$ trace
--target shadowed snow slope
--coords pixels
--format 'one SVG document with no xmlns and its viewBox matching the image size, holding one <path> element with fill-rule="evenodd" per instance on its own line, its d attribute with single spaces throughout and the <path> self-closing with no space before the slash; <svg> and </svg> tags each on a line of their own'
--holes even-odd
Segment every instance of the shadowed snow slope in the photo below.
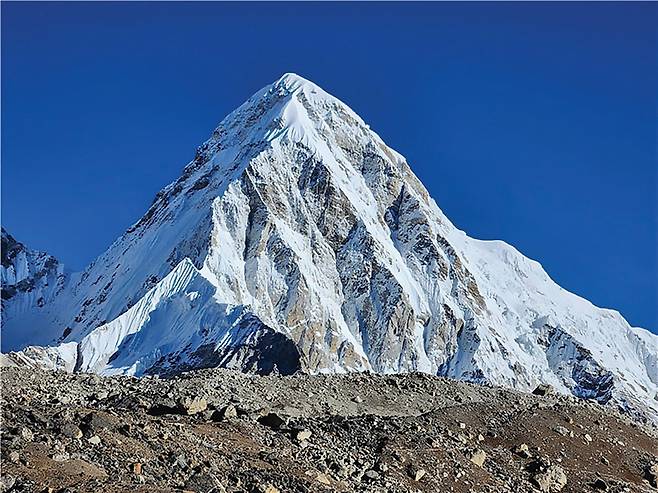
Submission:
<svg viewBox="0 0 658 493">
<path fill-rule="evenodd" d="M 419 371 L 530 390 L 540 382 L 553 384 L 558 390 L 656 415 L 658 382 L 657 336 L 632 327 L 616 312 L 599 308 L 556 285 L 537 262 L 527 259 L 506 243 L 471 239 L 451 224 L 410 169 L 404 157 L 388 147 L 350 108 L 298 75 L 288 74 L 261 90 L 223 120 L 185 168 L 181 177 L 158 193 L 148 212 L 81 274 L 75 276 L 44 306 L 35 306 L 3 321 L 5 349 L 22 350 L 15 358 L 99 373 L 164 373 L 202 366 L 230 366 L 244 370 L 334 372 L 370 370 L 385 373 Z M 23 349 L 32 343 L 57 347 Z"/>
</svg>

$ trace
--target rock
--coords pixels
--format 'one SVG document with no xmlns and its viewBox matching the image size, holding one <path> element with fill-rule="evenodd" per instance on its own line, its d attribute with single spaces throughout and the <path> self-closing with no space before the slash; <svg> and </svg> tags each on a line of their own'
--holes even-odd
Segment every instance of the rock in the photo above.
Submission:
<svg viewBox="0 0 658 493">
<path fill-rule="evenodd" d="M 78 439 L 82 438 L 83 434 L 82 430 L 76 425 L 72 423 L 65 423 L 60 429 L 60 433 L 65 436 L 74 439 Z"/>
<path fill-rule="evenodd" d="M 525 458 L 530 458 L 531 454 L 528 447 L 526 443 L 522 443 L 518 445 L 513 449 L 514 453 L 519 456 Z"/>
<path fill-rule="evenodd" d="M 33 385 L 26 399 L 19 390 L 26 385 L 7 385 L 3 392 L 2 471 L 16 477 L 15 493 L 40 492 L 48 484 L 58 493 L 76 481 L 76 491 L 192 491 L 196 493 L 261 492 L 270 484 L 283 492 L 357 491 L 361 492 L 462 491 L 484 491 L 549 493 L 578 492 L 622 493 L 626 483 L 658 493 L 649 483 L 648 465 L 658 461 L 653 457 L 652 439 L 644 433 L 642 425 L 616 418 L 618 411 L 583 402 L 574 404 L 562 398 L 538 398 L 507 390 L 461 384 L 457 390 L 450 389 L 455 383 L 434 377 L 396 376 L 405 392 L 413 393 L 414 401 L 401 392 L 396 403 L 386 391 L 392 389 L 377 375 L 344 375 L 250 376 L 218 369 L 208 369 L 156 382 L 147 379 L 105 378 L 111 397 L 101 404 L 78 399 L 99 390 L 90 387 L 76 388 L 82 375 L 32 371 L 43 392 Z M 127 399 L 141 393 L 148 403 L 170 401 L 174 408 L 183 396 L 204 396 L 209 404 L 206 410 L 191 417 L 176 408 L 172 415 L 153 416 L 147 407 L 133 409 Z M 66 407 L 52 406 L 52 388 L 67 386 L 74 403 Z M 458 390 L 468 407 L 453 413 L 454 395 Z M 350 401 L 358 394 L 378 397 L 373 407 L 367 397 L 359 406 Z M 210 422 L 220 415 L 240 417 L 228 425 Z M 20 435 L 24 426 L 34 434 L 33 443 L 26 443 Z M 619 463 L 619 439 L 627 443 L 628 452 Z M 569 482 L 556 472 L 551 465 L 561 466 Z M 567 440 L 560 425 L 576 436 Z M 574 425 L 565 421 L 564 415 L 574 416 Z M 597 439 L 587 445 L 585 434 Z M 598 414 L 603 425 L 593 424 Z"/>
<path fill-rule="evenodd" d="M 222 421 L 229 421 L 235 419 L 237 419 L 239 414 L 237 408 L 233 404 L 229 404 L 218 410 L 214 411 L 206 411 L 204 414 L 205 419 L 219 422 Z"/>
<path fill-rule="evenodd" d="M 267 427 L 274 429 L 278 429 L 288 424 L 288 419 L 273 412 L 267 414 L 258 418 L 258 422 Z"/>
<path fill-rule="evenodd" d="M 609 488 L 607 484 L 603 479 L 599 478 L 592 484 L 592 488 L 596 490 L 605 491 Z"/>
<path fill-rule="evenodd" d="M 584 436 L 585 441 L 589 443 L 593 442 L 592 441 L 592 437 L 588 434 L 586 433 Z"/>
<path fill-rule="evenodd" d="M 539 489 L 540 491 L 548 493 L 558 492 L 562 490 L 567 483 L 567 479 L 566 475 L 561 467 L 554 465 L 547 468 L 544 472 L 540 472 L 534 475 L 533 481 Z"/>
<path fill-rule="evenodd" d="M 116 416 L 103 412 L 93 411 L 85 416 L 81 425 L 81 428 L 86 435 L 94 434 L 100 430 L 106 429 L 113 430 L 117 428 L 119 424 L 119 420 Z"/>
<path fill-rule="evenodd" d="M 186 458 L 184 454 L 180 454 L 176 456 L 174 456 L 172 461 L 173 465 L 179 468 L 184 470 L 188 468 L 188 463 Z"/>
<path fill-rule="evenodd" d="M 157 416 L 169 414 L 175 414 L 179 413 L 179 408 L 176 402 L 172 398 L 168 397 L 163 397 L 158 399 L 149 406 L 148 407 L 148 412 L 149 414 Z"/>
<path fill-rule="evenodd" d="M 554 394 L 554 389 L 552 385 L 548 384 L 541 384 L 535 388 L 532 393 L 535 395 L 542 396 L 546 396 Z"/>
<path fill-rule="evenodd" d="M 23 440 L 27 442 L 31 442 L 33 440 L 34 436 L 32 432 L 29 428 L 23 426 L 20 430 L 20 436 Z"/>
<path fill-rule="evenodd" d="M 236 407 L 232 404 L 225 406 L 220 412 L 223 420 L 227 420 L 234 419 L 238 417 L 238 411 Z"/>
<path fill-rule="evenodd" d="M 14 463 L 15 463 L 19 462 L 20 458 L 20 454 L 16 451 L 12 451 L 9 455 L 9 460 Z"/>
<path fill-rule="evenodd" d="M 189 415 L 193 415 L 205 411 L 207 408 L 207 402 L 205 398 L 196 397 L 192 398 L 186 397 L 178 402 L 178 407 L 179 411 L 183 414 Z"/>
<path fill-rule="evenodd" d="M 359 396 L 357 394 L 352 400 L 353 402 L 358 403 L 363 403 L 363 399 Z"/>
<path fill-rule="evenodd" d="M 3 492 L 9 491 L 13 488 L 16 482 L 16 479 L 12 476 L 3 472 L 3 473 L 0 477 L 0 492 L 5 493 Z"/>
<path fill-rule="evenodd" d="M 460 429 L 464 429 L 466 428 L 466 424 L 462 422 L 459 422 L 458 425 Z"/>
<path fill-rule="evenodd" d="M 569 436 L 570 432 L 566 427 L 559 425 L 554 428 L 554 429 L 556 432 L 563 436 Z"/>
<path fill-rule="evenodd" d="M 215 476 L 209 473 L 195 473 L 185 484 L 185 488 L 195 492 L 206 492 L 219 493 L 226 492 L 224 488 Z"/>
<path fill-rule="evenodd" d="M 316 477 L 316 480 L 322 484 L 326 485 L 330 485 L 331 483 L 331 481 L 327 475 L 323 473 L 318 473 Z"/>
<path fill-rule="evenodd" d="M 469 459 L 472 463 L 480 467 L 483 467 L 484 463 L 487 458 L 487 454 L 482 450 L 481 449 L 477 449 L 470 454 Z"/>
<path fill-rule="evenodd" d="M 649 465 L 645 470 L 645 477 L 652 487 L 658 488 L 658 462 Z"/>
<path fill-rule="evenodd" d="M 408 471 L 408 475 L 415 481 L 420 481 L 427 473 L 425 470 L 412 465 L 412 466 L 409 467 Z"/>
<path fill-rule="evenodd" d="M 300 442 L 306 441 L 307 440 L 312 436 L 312 432 L 309 430 L 304 429 L 304 430 L 297 431 L 295 435 L 295 439 Z"/>
<path fill-rule="evenodd" d="M 270 484 L 266 484 L 259 486 L 258 491 L 261 493 L 280 493 L 280 490 L 274 486 Z"/>
<path fill-rule="evenodd" d="M 456 435 L 456 439 L 460 442 L 464 444 L 467 444 L 469 441 L 469 437 L 465 434 L 460 432 Z"/>
</svg>

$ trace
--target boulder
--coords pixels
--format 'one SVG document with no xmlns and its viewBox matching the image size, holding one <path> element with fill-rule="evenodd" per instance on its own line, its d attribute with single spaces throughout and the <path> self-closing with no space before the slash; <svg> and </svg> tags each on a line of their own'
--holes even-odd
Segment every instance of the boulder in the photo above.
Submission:
<svg viewBox="0 0 658 493">
<path fill-rule="evenodd" d="M 513 452 L 517 455 L 524 458 L 530 458 L 531 456 L 531 452 L 530 454 L 529 448 L 526 443 L 522 443 L 513 448 Z"/>
<path fill-rule="evenodd" d="M 72 423 L 66 423 L 60 427 L 60 433 L 65 436 L 74 439 L 78 439 L 82 438 L 83 434 L 82 430 L 76 425 Z"/>
<path fill-rule="evenodd" d="M 548 384 L 540 384 L 534 389 L 532 393 L 535 395 L 542 396 L 546 396 L 551 395 L 555 393 L 554 387 L 552 385 Z"/>
<path fill-rule="evenodd" d="M 474 464 L 480 467 L 483 467 L 484 463 L 487 458 L 487 454 L 482 450 L 481 449 L 477 449 L 471 453 L 469 457 L 469 460 Z"/>
<path fill-rule="evenodd" d="M 280 415 L 274 412 L 271 412 L 267 414 L 258 418 L 258 422 L 263 425 L 273 429 L 278 429 L 282 427 L 287 425 L 288 421 L 286 417 Z"/>
<path fill-rule="evenodd" d="M 205 398 L 197 397 L 192 398 L 190 397 L 185 397 L 178 402 L 178 410 L 182 413 L 180 414 L 193 415 L 205 411 L 207 408 L 207 402 Z"/>
<path fill-rule="evenodd" d="M 547 493 L 553 493 L 561 491 L 567 483 L 567 477 L 562 468 L 555 465 L 550 465 L 544 472 L 540 472 L 534 475 L 533 481 L 540 491 Z"/>
<path fill-rule="evenodd" d="M 312 432 L 309 430 L 303 429 L 305 430 L 300 430 L 295 433 L 295 439 L 300 442 L 308 440 L 312 435 Z"/>
<path fill-rule="evenodd" d="M 603 491 L 607 491 L 608 487 L 607 483 L 606 483 L 603 479 L 599 478 L 591 485 L 594 490 Z"/>
<path fill-rule="evenodd" d="M 412 465 L 408 469 L 408 475 L 415 481 L 419 481 L 424 477 L 426 476 L 427 472 L 423 469 Z"/>
<path fill-rule="evenodd" d="M 651 486 L 658 489 L 658 462 L 649 465 L 645 470 L 645 477 Z"/>
</svg>

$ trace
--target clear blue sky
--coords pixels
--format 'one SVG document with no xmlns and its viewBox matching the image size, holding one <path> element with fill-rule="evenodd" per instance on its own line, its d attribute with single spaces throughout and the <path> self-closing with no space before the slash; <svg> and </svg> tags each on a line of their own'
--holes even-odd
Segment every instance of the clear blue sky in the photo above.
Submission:
<svg viewBox="0 0 658 493">
<path fill-rule="evenodd" d="M 176 177 L 217 123 L 252 93 L 289 70 L 309 78 L 350 105 L 393 147 L 403 153 L 443 210 L 461 228 L 478 238 L 507 240 L 529 257 L 539 260 L 558 283 L 601 306 L 617 308 L 635 325 L 658 329 L 657 204 L 657 3 L 356 4 L 70 3 L 2 3 L 2 222 L 16 237 L 31 246 L 51 252 L 74 268 L 82 268 L 143 214 L 157 191 Z"/>
</svg>

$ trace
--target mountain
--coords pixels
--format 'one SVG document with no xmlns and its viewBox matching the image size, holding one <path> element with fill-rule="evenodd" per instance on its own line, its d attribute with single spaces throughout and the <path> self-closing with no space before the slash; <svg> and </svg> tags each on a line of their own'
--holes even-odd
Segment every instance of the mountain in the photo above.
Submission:
<svg viewBox="0 0 658 493">
<path fill-rule="evenodd" d="M 45 344 L 51 341 L 40 329 L 43 319 L 43 312 L 47 312 L 54 298 L 63 291 L 69 279 L 69 275 L 62 264 L 54 257 L 44 252 L 32 250 L 16 240 L 3 227 L 1 233 L 1 259 L 0 274 L 2 285 L 2 319 L 3 323 L 2 340 L 2 348 L 29 344 Z M 16 322 L 19 328 L 12 331 L 3 330 L 5 325 L 12 325 Z"/>
<path fill-rule="evenodd" d="M 54 367 L 105 374 L 167 374 L 193 368 L 220 366 L 265 373 L 374 371 L 380 373 L 419 371 L 528 390 L 547 382 L 560 391 L 658 416 L 658 336 L 631 327 L 618 312 L 598 308 L 554 283 L 539 264 L 502 242 L 474 240 L 452 225 L 411 170 L 404 157 L 390 148 L 349 107 L 298 75 L 288 74 L 262 89 L 224 119 L 185 168 L 181 177 L 158 193 L 150 209 L 82 273 L 70 277 L 64 288 L 23 317 L 7 317 L 2 327 L 5 349 L 20 350 L 13 359 Z M 24 336 L 39 331 L 33 342 Z"/>
</svg>

